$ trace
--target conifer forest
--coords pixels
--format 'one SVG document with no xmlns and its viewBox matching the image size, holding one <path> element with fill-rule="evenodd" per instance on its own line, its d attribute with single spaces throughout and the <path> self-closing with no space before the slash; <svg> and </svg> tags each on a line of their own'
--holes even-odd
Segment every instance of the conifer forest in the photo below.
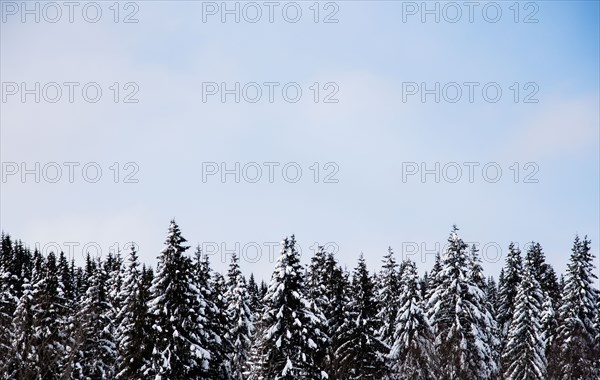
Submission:
<svg viewBox="0 0 600 380">
<path fill-rule="evenodd" d="M 270 281 L 259 281 L 242 273 L 239 258 L 233 254 L 227 273 L 217 273 L 199 248 L 192 252 L 175 220 L 171 222 L 157 263 L 141 263 L 135 248 L 96 260 L 88 256 L 83 266 L 70 262 L 62 252 L 44 255 L 3 232 L 0 262 L 0 370 L 3 379 L 118 379 L 277 380 L 316 379 L 464 380 L 483 379 L 526 380 L 592 380 L 600 378 L 600 300 L 590 239 L 575 236 L 566 272 L 559 274 L 546 260 L 541 244 L 532 244 L 525 253 L 511 243 L 504 266 L 497 278 L 484 274 L 477 248 L 468 246 L 453 226 L 445 251 L 437 255 L 433 269 L 420 277 L 415 262 L 397 259 L 392 248 L 382 257 L 381 271 L 370 272 L 362 255 L 351 271 L 323 248 L 318 249 L 307 266 L 301 264 L 294 235 L 285 238 Z"/>
</svg>

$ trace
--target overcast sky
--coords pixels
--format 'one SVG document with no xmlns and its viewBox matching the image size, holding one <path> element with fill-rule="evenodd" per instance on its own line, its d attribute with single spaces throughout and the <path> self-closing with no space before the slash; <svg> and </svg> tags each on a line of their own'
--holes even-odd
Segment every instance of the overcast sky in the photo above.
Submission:
<svg viewBox="0 0 600 380">
<path fill-rule="evenodd" d="M 574 236 L 588 234 L 596 257 L 600 240 L 599 6 L 595 1 L 561 1 L 477 3 L 470 9 L 462 3 L 426 3 L 439 15 L 424 12 L 421 2 L 368 1 L 245 3 L 228 2 L 224 13 L 221 2 L 158 1 L 79 3 L 73 7 L 28 3 L 30 14 L 17 2 L 2 1 L 1 48 L 1 158 L 2 164 L 1 229 L 15 237 L 48 250 L 57 243 L 64 251 L 75 241 L 74 256 L 80 261 L 83 249 L 108 251 L 135 241 L 142 259 L 155 265 L 170 219 L 175 218 L 191 245 L 203 244 L 217 270 L 223 270 L 231 249 L 242 255 L 244 271 L 268 279 L 273 268 L 272 244 L 294 232 L 307 262 L 317 243 L 338 251 L 339 260 L 351 269 L 362 251 L 373 270 L 391 245 L 399 257 L 411 253 L 422 271 L 431 267 L 435 250 L 442 249 L 453 223 L 459 226 L 462 239 L 479 244 L 484 252 L 486 273 L 497 277 L 510 240 L 523 245 L 532 240 L 541 242 L 549 261 L 562 273 L 565 269 Z"/>
</svg>

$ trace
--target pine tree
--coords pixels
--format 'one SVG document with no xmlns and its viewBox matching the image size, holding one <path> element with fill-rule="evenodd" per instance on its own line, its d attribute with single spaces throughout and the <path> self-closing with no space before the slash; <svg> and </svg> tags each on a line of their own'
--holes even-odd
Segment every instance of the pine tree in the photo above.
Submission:
<svg viewBox="0 0 600 380">
<path fill-rule="evenodd" d="M 258 286 L 255 280 L 253 272 L 249 278 L 247 287 L 249 296 L 250 298 L 250 302 L 249 306 L 253 314 L 254 320 L 258 320 L 260 317 L 261 306 Z"/>
<path fill-rule="evenodd" d="M 508 249 L 508 253 L 504 267 L 502 271 L 499 286 L 497 317 L 500 331 L 502 344 L 505 343 L 508 332 L 514 312 L 516 298 L 518 287 L 521 281 L 521 277 L 523 269 L 521 251 L 511 242 Z"/>
<path fill-rule="evenodd" d="M 231 347 L 230 342 L 225 338 L 229 329 L 229 322 L 227 318 L 225 302 L 223 298 L 225 291 L 224 281 L 220 275 L 213 272 L 210 266 L 209 257 L 201 252 L 200 246 L 198 246 L 194 255 L 194 267 L 196 284 L 203 306 L 204 323 L 203 321 L 204 333 L 201 338 L 200 344 L 210 353 L 211 357 L 206 374 L 209 379 L 229 379 L 231 375 L 230 372 L 230 364 L 228 358 L 231 351 Z"/>
<path fill-rule="evenodd" d="M 330 337 L 331 331 L 329 331 L 327 324 L 328 313 L 327 312 L 331 302 L 331 297 L 330 290 L 328 286 L 329 280 L 330 268 L 328 265 L 328 255 L 323 246 L 319 246 L 312 258 L 307 273 L 307 289 L 306 293 L 317 309 L 322 311 L 325 318 L 324 324 L 321 327 L 327 338 L 317 348 L 317 352 L 314 356 L 318 366 L 322 368 L 326 367 L 331 360 L 329 356 L 331 351 L 331 341 Z"/>
<path fill-rule="evenodd" d="M 304 279 L 294 236 L 289 239 L 284 238 L 282 250 L 266 294 L 264 298 L 265 310 L 261 321 L 262 329 L 257 348 L 260 358 L 257 370 L 256 377 L 271 380 L 290 380 L 297 379 L 314 380 L 328 377 L 323 368 L 319 368 L 315 356 L 317 355 L 319 346 L 327 338 L 320 328 L 325 318 L 322 313 L 309 299 L 306 294 Z"/>
<path fill-rule="evenodd" d="M 10 333 L 13 315 L 16 309 L 19 298 L 17 297 L 18 292 L 16 288 L 18 280 L 16 274 L 12 272 L 14 268 L 13 264 L 14 256 L 12 242 L 10 236 L 2 234 L 1 239 L 0 264 L 0 352 L 8 352 L 11 345 L 11 338 Z M 0 355 L 0 371 L 8 365 L 8 355 Z"/>
<path fill-rule="evenodd" d="M 560 346 L 557 339 L 557 329 L 559 325 L 559 321 L 556 309 L 552 302 L 552 299 L 549 295 L 545 294 L 542 306 L 541 317 L 540 321 L 542 330 L 542 336 L 545 349 L 545 355 L 547 363 L 547 377 L 551 379 L 555 379 L 559 371 Z"/>
<path fill-rule="evenodd" d="M 36 373 L 35 362 L 35 354 L 34 344 L 32 340 L 33 320 L 33 297 L 31 285 L 28 279 L 24 278 L 22 294 L 17 304 L 12 322 L 11 335 L 11 347 L 3 352 L 7 352 L 5 365 L 2 370 L 3 375 L 2 379 L 26 379 L 35 378 Z M 37 280 L 38 276 L 37 273 L 32 276 Z"/>
<path fill-rule="evenodd" d="M 388 357 L 392 360 L 392 378 L 396 380 L 437 380 L 438 362 L 434 344 L 435 337 L 422 307 L 423 303 L 417 271 L 415 263 L 409 261 L 404 268 L 399 299 L 400 307 L 394 324 L 395 328 L 392 347 Z"/>
<path fill-rule="evenodd" d="M 38 378 L 50 379 L 58 378 L 64 364 L 64 359 L 67 355 L 66 347 L 68 340 L 66 325 L 68 315 L 62 285 L 59 280 L 57 263 L 55 254 L 50 252 L 43 265 L 41 275 L 33 285 L 32 298 L 33 305 L 32 344 L 35 348 L 34 360 Z"/>
<path fill-rule="evenodd" d="M 473 244 L 470 253 L 470 279 L 477 289 L 482 291 L 479 295 L 479 300 L 484 307 L 483 314 L 475 319 L 479 329 L 484 334 L 482 337 L 488 350 L 481 350 L 479 353 L 485 355 L 479 359 L 483 363 L 492 363 L 489 374 L 491 380 L 499 375 L 498 366 L 500 355 L 500 334 L 497 322 L 495 309 L 492 301 L 488 297 L 489 290 L 484 276 L 480 258 L 475 244 Z"/>
<path fill-rule="evenodd" d="M 226 294 L 226 298 L 229 304 L 227 311 L 229 320 L 230 328 L 228 335 L 228 339 L 233 345 L 231 353 L 231 378 L 234 380 L 246 380 L 247 364 L 250 359 L 250 352 L 254 330 L 253 314 L 250 307 L 251 299 L 246 282 L 245 278 L 241 272 L 237 255 L 233 254 L 229 268 L 228 275 L 228 288 Z"/>
<path fill-rule="evenodd" d="M 534 380 L 546 380 L 546 365 L 545 348 L 540 317 L 542 311 L 543 293 L 539 284 L 534 275 L 536 263 L 528 256 L 521 278 L 516 299 L 514 315 L 509 330 L 508 339 L 503 353 L 504 364 L 504 380 L 519 380 L 523 379 Z"/>
<path fill-rule="evenodd" d="M 329 339 L 327 345 L 326 360 L 329 378 L 330 380 L 343 379 L 344 377 L 340 375 L 341 371 L 341 364 L 337 357 L 336 353 L 342 343 L 339 331 L 345 320 L 345 310 L 350 299 L 349 294 L 349 274 L 340 267 L 333 253 L 329 252 L 326 256 L 322 272 L 321 284 L 318 288 L 322 289 L 323 293 L 323 297 L 326 301 L 322 308 L 326 323 L 326 334 Z M 316 294 L 312 296 L 316 299 Z"/>
<path fill-rule="evenodd" d="M 529 260 L 532 261 L 534 270 L 534 275 L 539 283 L 544 294 L 549 296 L 553 304 L 557 303 L 560 297 L 560 288 L 556 274 L 552 266 L 545 261 L 545 255 L 540 244 L 541 243 L 532 242 L 528 249 L 527 254 Z"/>
<path fill-rule="evenodd" d="M 177 224 L 173 220 L 170 224 L 165 246 L 160 255 L 157 271 L 152 283 L 149 309 L 153 319 L 153 335 L 154 345 L 149 367 L 144 373 L 146 378 L 165 379 L 192 379 L 202 376 L 207 372 L 211 354 L 201 344 L 206 334 L 204 327 L 205 320 L 204 313 L 205 304 L 200 292 L 196 285 L 191 259 L 184 254 L 188 248 Z"/>
<path fill-rule="evenodd" d="M 208 319 L 207 328 L 209 332 L 212 332 L 214 345 L 207 345 L 211 351 L 213 360 L 209 373 L 213 373 L 212 378 L 222 380 L 227 380 L 231 379 L 231 363 L 230 359 L 233 353 L 233 344 L 229 335 L 232 329 L 228 312 L 228 304 L 226 296 L 227 288 L 226 282 L 222 274 L 218 272 L 213 272 L 211 278 L 211 302 L 214 307 L 214 313 Z"/>
<path fill-rule="evenodd" d="M 425 293 L 425 302 L 428 302 L 429 300 L 435 292 L 439 285 L 439 274 L 442 268 L 441 265 L 441 257 L 438 251 L 435 256 L 434 264 L 430 273 L 429 273 L 427 285 L 427 290 Z"/>
<path fill-rule="evenodd" d="M 400 276 L 398 264 L 396 262 L 392 248 L 388 246 L 388 252 L 384 257 L 382 269 L 380 275 L 381 282 L 378 291 L 377 299 L 380 306 L 377 318 L 382 322 L 378 332 L 378 338 L 390 349 L 394 342 L 395 322 L 399 307 L 400 283 Z"/>
<path fill-rule="evenodd" d="M 594 341 L 598 332 L 595 327 L 594 320 L 598 312 L 597 307 L 596 291 L 593 287 L 593 281 L 597 277 L 594 272 L 593 256 L 590 251 L 590 241 L 585 237 L 582 241 L 576 236 L 568 266 L 563 297 L 563 304 L 560 310 L 561 325 L 558 331 L 558 338 L 561 345 L 560 364 L 560 380 L 581 380 L 594 379 L 600 376 L 594 349 Z"/>
<path fill-rule="evenodd" d="M 114 330 L 113 321 L 110 319 L 112 315 L 108 292 L 108 274 L 99 257 L 95 262 L 92 276 L 87 282 L 88 286 L 85 294 L 82 298 L 80 308 L 76 316 L 76 333 L 74 346 L 75 348 L 67 368 L 66 372 L 71 374 L 72 379 L 88 379 L 113 378 L 117 353 L 113 334 Z"/>
<path fill-rule="evenodd" d="M 489 276 L 487 280 L 486 287 L 486 291 L 488 302 L 491 304 L 493 312 L 491 313 L 495 316 L 497 315 L 498 295 L 498 287 L 495 280 L 493 276 Z"/>
<path fill-rule="evenodd" d="M 144 379 L 143 368 L 148 366 L 148 359 L 152 353 L 152 341 L 148 338 L 152 335 L 150 318 L 147 305 L 148 299 L 147 289 L 144 289 L 142 274 L 139 269 L 138 255 L 133 244 L 129 254 L 127 267 L 123 277 L 123 283 L 117 298 L 123 303 L 116 317 L 116 338 L 118 353 L 116 379 L 123 379 L 140 380 Z"/>
<path fill-rule="evenodd" d="M 342 378 L 350 380 L 359 379 L 381 379 L 386 375 L 387 371 L 384 360 L 388 350 L 384 343 L 380 341 L 377 335 L 380 325 L 377 315 L 378 314 L 377 303 L 373 281 L 368 272 L 364 258 L 361 253 L 358 265 L 354 271 L 351 289 L 351 299 L 346 308 L 346 318 L 339 330 L 339 339 L 341 343 L 336 353 L 342 367 L 343 374 Z"/>
<path fill-rule="evenodd" d="M 488 331 L 483 327 L 489 320 L 485 302 L 485 295 L 481 288 L 475 283 L 470 275 L 471 271 L 470 256 L 466 250 L 467 246 L 457 235 L 458 230 L 455 226 L 448 239 L 449 245 L 442 259 L 441 269 L 437 276 L 438 286 L 428 302 L 429 318 L 436 335 L 436 347 L 439 354 L 444 360 L 441 365 L 442 378 L 452 380 L 462 379 L 466 380 L 487 379 L 493 376 L 497 369 L 492 357 Z"/>
</svg>

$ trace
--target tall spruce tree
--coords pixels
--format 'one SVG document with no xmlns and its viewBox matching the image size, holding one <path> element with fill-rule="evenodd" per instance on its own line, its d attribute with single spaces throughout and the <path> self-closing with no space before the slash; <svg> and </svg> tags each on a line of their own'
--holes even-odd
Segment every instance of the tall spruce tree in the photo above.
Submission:
<svg viewBox="0 0 600 380">
<path fill-rule="evenodd" d="M 381 323 L 380 327 L 377 333 L 379 338 L 389 349 L 394 343 L 395 323 L 398 312 L 400 306 L 399 302 L 400 294 L 400 278 L 399 267 L 395 259 L 393 249 L 388 246 L 388 253 L 384 256 L 382 269 L 380 273 L 380 285 L 378 289 L 377 299 L 380 306 L 378 315 L 377 316 Z"/>
<path fill-rule="evenodd" d="M 306 290 L 295 239 L 293 235 L 289 239 L 285 238 L 282 244 L 282 250 L 266 294 L 264 298 L 265 310 L 261 321 L 262 329 L 258 344 L 260 363 L 256 363 L 256 377 L 271 380 L 292 380 L 299 379 L 312 380 L 328 378 L 323 368 L 319 368 L 316 356 L 326 337 L 322 327 L 325 318 L 306 294 Z"/>
<path fill-rule="evenodd" d="M 150 338 L 152 334 L 150 317 L 147 306 L 148 298 L 147 288 L 145 290 L 139 266 L 138 257 L 135 246 L 131 245 L 130 251 L 126 268 L 123 277 L 123 282 L 119 294 L 116 298 L 120 300 L 121 306 L 116 316 L 116 338 L 118 353 L 118 357 L 116 373 L 116 379 L 123 379 L 140 380 L 144 379 L 143 368 L 148 366 L 148 359 L 152 353 L 152 342 Z"/>
<path fill-rule="evenodd" d="M 399 303 L 400 307 L 394 324 L 395 328 L 392 347 L 389 354 L 392 364 L 392 373 L 390 377 L 395 380 L 435 380 L 439 379 L 438 370 L 439 366 L 434 344 L 435 337 L 427 319 L 426 314 L 422 307 L 423 303 L 416 266 L 414 262 L 408 261 L 405 266 L 401 282 Z"/>
<path fill-rule="evenodd" d="M 38 378 L 50 379 L 57 378 L 63 370 L 64 360 L 67 355 L 67 344 L 69 337 L 67 333 L 67 307 L 63 289 L 59 278 L 56 257 L 54 253 L 50 252 L 43 265 L 43 269 L 39 278 L 33 285 L 32 297 L 33 301 L 33 314 L 32 337 L 35 350 L 34 360 Z"/>
<path fill-rule="evenodd" d="M 508 253 L 505 264 L 500 277 L 499 287 L 497 316 L 502 341 L 502 345 L 504 345 L 514 313 L 516 297 L 521 279 L 523 268 L 523 263 L 520 249 L 511 242 L 508 248 Z"/>
<path fill-rule="evenodd" d="M 346 305 L 350 302 L 349 287 L 349 274 L 339 266 L 334 254 L 329 252 L 326 257 L 325 261 L 324 280 L 324 292 L 327 302 L 323 310 L 326 319 L 327 333 L 329 340 L 327 355 L 327 367 L 330 380 L 344 379 L 342 371 L 343 367 L 336 353 L 340 346 L 343 342 L 341 338 L 340 330 L 346 320 L 345 315 Z"/>
<path fill-rule="evenodd" d="M 35 358 L 35 348 L 32 335 L 33 327 L 33 297 L 32 288 L 28 279 L 24 278 L 22 295 L 19 300 L 14 314 L 10 331 L 11 335 L 11 347 L 7 349 L 4 363 L 1 373 L 3 374 L 2 379 L 30 379 L 35 378 L 37 372 Z M 31 276 L 37 280 L 39 275 L 35 273 Z"/>
<path fill-rule="evenodd" d="M 253 314 L 250 307 L 251 299 L 246 282 L 245 278 L 241 272 L 238 257 L 234 253 L 229 267 L 226 297 L 228 304 L 227 312 L 229 320 L 230 330 L 227 337 L 232 346 L 230 364 L 231 362 L 231 378 L 234 380 L 244 380 L 248 371 L 247 364 L 250 359 L 250 352 L 254 330 Z"/>
<path fill-rule="evenodd" d="M 13 272 L 14 267 L 13 262 L 14 258 L 13 245 L 10 236 L 2 233 L 1 238 L 0 265 L 0 352 L 9 352 L 11 345 L 11 336 L 10 334 L 13 316 L 19 300 L 17 286 L 17 274 Z M 0 369 L 3 373 L 9 369 L 5 368 L 9 365 L 9 355 L 0 355 Z"/>
<path fill-rule="evenodd" d="M 490 322 L 485 303 L 485 296 L 483 290 L 475 283 L 470 275 L 472 267 L 467 247 L 463 240 L 458 237 L 456 225 L 452 231 L 448 240 L 449 245 L 442 259 L 441 269 L 437 276 L 438 286 L 428 302 L 428 313 L 436 338 L 436 347 L 439 355 L 445 359 L 441 364 L 442 378 L 452 380 L 462 380 L 489 379 L 496 373 L 497 369 L 492 357 L 488 331 L 485 325 Z"/>
<path fill-rule="evenodd" d="M 541 322 L 542 304 L 544 297 L 540 286 L 534 275 L 536 262 L 527 257 L 516 297 L 514 316 L 511 321 L 508 336 L 503 355 L 504 367 L 504 380 L 546 380 L 546 366 L 545 347 L 543 339 L 543 332 Z"/>
<path fill-rule="evenodd" d="M 377 333 L 380 327 L 380 323 L 377 317 L 378 312 L 377 303 L 373 281 L 367 270 L 366 264 L 362 253 L 353 274 L 351 289 L 351 299 L 346 308 L 344 324 L 339 328 L 339 339 L 341 343 L 336 353 L 341 365 L 344 379 L 352 380 L 359 379 L 381 379 L 388 374 L 385 361 L 388 350 L 384 343 L 378 338 Z"/>
<path fill-rule="evenodd" d="M 310 301 L 314 303 L 317 309 L 322 311 L 325 318 L 322 328 L 327 338 L 322 343 L 318 345 L 315 359 L 319 367 L 323 368 L 329 365 L 331 349 L 331 332 L 328 328 L 327 320 L 329 316 L 328 313 L 332 296 L 329 281 L 329 277 L 331 268 L 328 265 L 328 254 L 323 246 L 319 246 L 312 258 L 307 272 L 306 291 Z"/>
<path fill-rule="evenodd" d="M 206 374 L 211 357 L 209 351 L 201 345 L 206 334 L 204 327 L 205 320 L 204 311 L 205 304 L 194 279 L 194 273 L 191 259 L 184 254 L 189 247 L 185 244 L 186 240 L 182 235 L 178 225 L 173 220 L 170 224 L 164 248 L 159 257 L 159 262 L 156 274 L 152 282 L 151 297 L 149 304 L 150 313 L 153 318 L 153 335 L 154 345 L 149 367 L 144 374 L 146 378 L 165 379 L 192 379 L 201 378 Z"/>
<path fill-rule="evenodd" d="M 76 316 L 76 335 L 74 339 L 74 348 L 66 372 L 72 379 L 96 379 L 113 378 L 117 354 L 115 342 L 113 320 L 111 320 L 112 312 L 108 292 L 108 274 L 99 257 L 95 264 L 92 276 L 88 281 L 88 286 L 86 292 L 81 301 L 81 306 Z"/>
<path fill-rule="evenodd" d="M 598 313 L 597 292 L 592 283 L 597 277 L 594 272 L 594 257 L 590 251 L 590 241 L 585 236 L 582 242 L 576 235 L 568 266 L 563 297 L 563 303 L 560 309 L 560 316 L 561 324 L 558 330 L 558 337 L 561 347 L 559 376 L 561 380 L 581 380 L 596 379 L 600 377 L 600 371 L 597 365 L 598 360 L 595 356 L 594 344 L 595 338 L 598 333 L 594 324 L 594 319 Z"/>
<path fill-rule="evenodd" d="M 200 246 L 197 246 L 194 256 L 194 266 L 196 286 L 199 291 L 203 305 L 204 321 L 203 325 L 204 331 L 201 343 L 206 350 L 210 352 L 211 357 L 206 374 L 207 378 L 212 379 L 220 379 L 227 380 L 230 376 L 229 362 L 228 357 L 231 351 L 230 342 L 226 339 L 226 335 L 229 328 L 228 323 L 223 296 L 225 291 L 222 277 L 220 278 L 211 268 L 208 255 L 203 255 Z"/>
<path fill-rule="evenodd" d="M 213 356 L 212 364 L 209 372 L 213 378 L 221 380 L 227 380 L 231 379 L 231 364 L 230 359 L 233 353 L 233 344 L 230 338 L 230 333 L 232 329 L 228 312 L 228 304 L 226 296 L 227 286 L 225 279 L 221 273 L 217 272 L 212 272 L 211 281 L 211 301 L 214 307 L 214 313 L 210 318 L 207 328 L 212 333 L 213 337 L 212 341 L 219 344 L 208 345 Z"/>
</svg>

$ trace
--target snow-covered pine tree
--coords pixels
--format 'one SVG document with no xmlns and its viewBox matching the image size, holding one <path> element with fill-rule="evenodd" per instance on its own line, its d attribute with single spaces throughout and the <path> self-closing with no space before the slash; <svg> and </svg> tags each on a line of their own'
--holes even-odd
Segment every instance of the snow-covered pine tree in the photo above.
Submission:
<svg viewBox="0 0 600 380">
<path fill-rule="evenodd" d="M 32 379 L 36 377 L 35 359 L 35 351 L 32 340 L 33 312 L 33 298 L 32 289 L 28 278 L 23 278 L 22 294 L 19 300 L 12 320 L 11 337 L 11 347 L 5 351 L 7 354 L 5 357 L 5 365 L 2 369 L 2 379 Z M 31 276 L 37 281 L 39 275 L 35 273 Z"/>
<path fill-rule="evenodd" d="M 506 339 L 514 312 L 515 303 L 518 287 L 521 281 L 521 277 L 523 269 L 523 263 L 520 249 L 511 242 L 508 248 L 508 252 L 505 265 L 502 271 L 499 284 L 497 318 L 499 326 L 502 346 L 505 344 Z"/>
<path fill-rule="evenodd" d="M 328 341 L 322 345 L 325 352 L 325 365 L 330 380 L 343 379 L 338 373 L 340 372 L 340 364 L 335 354 L 340 344 L 338 330 L 345 320 L 345 308 L 350 299 L 348 293 L 349 285 L 348 274 L 339 266 L 333 252 L 326 252 L 320 247 L 318 253 L 311 262 L 309 273 L 309 283 L 311 283 L 309 294 L 312 300 L 316 300 L 325 317 L 326 326 L 324 328 Z"/>
<path fill-rule="evenodd" d="M 254 377 L 267 380 L 293 380 L 297 379 L 310 380 L 325 379 L 327 375 L 323 368 L 319 368 L 315 357 L 318 352 L 319 345 L 326 339 L 325 333 L 321 329 L 325 319 L 322 313 L 307 296 L 305 286 L 302 267 L 296 245 L 295 236 L 285 238 L 282 244 L 282 250 L 270 282 L 267 293 L 264 298 L 265 310 L 261 321 L 262 329 L 257 349 L 260 359 Z"/>
<path fill-rule="evenodd" d="M 228 303 L 227 311 L 229 320 L 230 330 L 227 337 L 232 346 L 230 361 L 231 365 L 231 376 L 232 380 L 246 380 L 247 366 L 250 356 L 250 352 L 254 330 L 253 314 L 250 307 L 251 299 L 246 282 L 245 278 L 241 272 L 238 258 L 235 252 L 232 257 L 228 272 L 227 292 L 225 297 Z"/>
<path fill-rule="evenodd" d="M 121 290 L 123 282 L 124 271 L 123 260 L 119 251 L 115 253 L 110 252 L 104 263 L 105 269 L 108 275 L 108 281 L 107 283 L 109 299 L 113 316 L 112 319 L 116 320 L 116 316 L 121 308 L 123 300 Z"/>
<path fill-rule="evenodd" d="M 560 316 L 561 324 L 558 330 L 558 339 L 561 346 L 560 361 L 560 380 L 581 380 L 596 379 L 600 377 L 600 370 L 597 365 L 598 358 L 595 356 L 594 343 L 597 332 L 594 323 L 598 310 L 597 295 L 593 283 L 597 277 L 594 272 L 593 256 L 590 250 L 590 241 L 585 236 L 582 242 L 576 235 L 568 266 L 563 297 L 563 303 L 560 309 Z"/>
<path fill-rule="evenodd" d="M 470 259 L 466 244 L 457 235 L 458 228 L 454 227 L 448 240 L 449 245 L 442 258 L 441 269 L 437 277 L 438 286 L 428 302 L 428 315 L 436 336 L 436 348 L 440 357 L 445 359 L 441 364 L 441 378 L 452 380 L 467 380 L 490 379 L 497 370 L 496 365 L 492 359 L 487 329 L 483 327 L 488 320 L 484 292 L 472 279 L 470 275 L 471 271 Z"/>
<path fill-rule="evenodd" d="M 261 280 L 261 282 L 259 288 L 259 298 L 261 302 L 261 304 L 268 291 L 269 286 L 268 286 L 264 280 Z M 261 306 L 264 307 L 264 305 Z"/>
<path fill-rule="evenodd" d="M 316 308 L 322 311 L 325 318 L 323 325 L 320 327 L 325 334 L 327 338 L 318 344 L 317 352 L 314 356 L 318 366 L 322 368 L 328 367 L 331 360 L 331 335 L 332 331 L 328 328 L 328 323 L 329 313 L 333 296 L 330 281 L 330 276 L 333 269 L 328 261 L 329 255 L 323 246 L 319 246 L 312 258 L 307 272 L 306 291 L 310 301 L 314 303 Z M 328 375 L 333 375 L 329 372 Z"/>
<path fill-rule="evenodd" d="M 224 298 L 225 289 L 224 279 L 211 269 L 208 255 L 203 255 L 200 247 L 198 244 L 194 256 L 194 266 L 196 286 L 198 288 L 203 305 L 203 319 L 204 335 L 202 336 L 201 345 L 209 352 L 211 356 L 206 374 L 207 379 L 221 379 L 226 380 L 230 378 L 230 374 L 229 355 L 231 351 L 231 347 L 230 342 L 225 338 L 229 329 Z"/>
<path fill-rule="evenodd" d="M 434 344 L 435 337 L 422 307 L 423 303 L 417 271 L 415 263 L 407 260 L 401 281 L 399 302 L 400 306 L 394 325 L 395 329 L 392 347 L 389 354 L 389 358 L 392 362 L 392 371 L 390 378 L 396 380 L 437 380 L 439 377 L 437 373 L 439 366 Z"/>
<path fill-rule="evenodd" d="M 487 280 L 486 287 L 486 291 L 488 302 L 491 304 L 492 308 L 492 313 L 496 319 L 497 317 L 497 309 L 496 309 L 498 302 L 498 289 L 497 284 L 493 276 L 489 276 Z"/>
<path fill-rule="evenodd" d="M 400 280 L 399 267 L 394 256 L 394 253 L 391 247 L 388 247 L 388 253 L 384 256 L 382 269 L 380 273 L 380 285 L 377 292 L 377 299 L 379 306 L 379 311 L 377 317 L 381 324 L 377 334 L 379 340 L 383 342 L 389 350 L 394 343 L 395 323 L 399 308 L 400 286 Z"/>
<path fill-rule="evenodd" d="M 13 273 L 13 262 L 14 258 L 12 242 L 10 236 L 2 233 L 1 240 L 0 263 L 0 352 L 9 352 L 11 344 L 11 338 L 10 334 L 13 316 L 19 299 L 17 295 L 17 274 Z M 5 369 L 8 364 L 9 355 L 0 355 L 0 370 Z"/>
<path fill-rule="evenodd" d="M 499 331 L 495 310 L 493 303 L 488 297 L 488 289 L 477 247 L 473 244 L 470 251 L 470 279 L 476 287 L 481 290 L 480 299 L 484 308 L 484 313 L 478 318 L 476 318 L 480 330 L 485 332 L 485 341 L 489 351 L 480 351 L 484 356 L 480 358 L 482 363 L 493 363 L 493 367 L 490 370 L 490 380 L 497 378 L 500 374 L 498 368 L 498 364 L 500 360 L 500 345 Z"/>
<path fill-rule="evenodd" d="M 553 304 L 557 304 L 560 298 L 560 287 L 556 273 L 554 269 L 550 264 L 546 263 L 545 255 L 540 244 L 541 243 L 531 242 L 527 251 L 526 255 L 533 264 L 532 264 L 535 276 L 540 285 L 542 292 L 550 297 Z"/>
<path fill-rule="evenodd" d="M 231 342 L 229 333 L 232 329 L 228 312 L 228 304 L 226 296 L 227 288 L 226 280 L 220 272 L 212 272 L 211 279 L 211 286 L 212 296 L 211 301 L 214 306 L 215 313 L 210 318 L 207 325 L 208 329 L 213 332 L 215 338 L 214 342 L 219 342 L 219 344 L 214 346 L 208 345 L 211 350 L 214 359 L 210 368 L 215 370 L 212 378 L 222 380 L 227 380 L 231 379 L 231 358 L 233 351 L 233 343 Z"/>
<path fill-rule="evenodd" d="M 144 380 L 143 368 L 148 366 L 148 359 L 151 355 L 153 343 L 150 339 L 152 334 L 150 317 L 148 313 L 148 292 L 144 287 L 141 271 L 140 273 L 138 258 L 135 246 L 131 245 L 130 251 L 126 268 L 123 274 L 123 280 L 120 293 L 116 298 L 120 299 L 121 306 L 116 316 L 115 327 L 118 356 L 115 379 Z"/>
<path fill-rule="evenodd" d="M 425 303 L 427 303 L 431 297 L 435 292 L 439 285 L 439 274 L 442 268 L 441 265 L 441 256 L 438 251 L 435 256 L 434 264 L 428 276 L 428 280 L 427 287 L 425 294 Z"/>
<path fill-rule="evenodd" d="M 202 378 L 207 372 L 210 359 L 210 352 L 201 345 L 206 335 L 204 328 L 205 319 L 203 314 L 205 305 L 195 279 L 192 260 L 184 254 L 189 247 L 185 245 L 186 239 L 182 236 L 178 225 L 172 220 L 169 227 L 165 247 L 159 256 L 159 261 L 156 273 L 152 282 L 149 310 L 153 320 L 153 335 L 154 345 L 149 367 L 144 374 L 146 378 L 163 379 L 193 379 Z"/>
<path fill-rule="evenodd" d="M 111 308 L 108 293 L 108 274 L 99 257 L 95 262 L 92 276 L 88 281 L 88 286 L 86 292 L 81 301 L 80 308 L 76 316 L 76 335 L 74 339 L 74 348 L 66 370 L 67 376 L 74 379 L 97 379 L 114 378 L 115 362 L 117 355 L 113 332 L 114 332 Z"/>
<path fill-rule="evenodd" d="M 340 344 L 336 353 L 341 366 L 340 378 L 349 380 L 362 379 L 382 379 L 387 373 L 385 360 L 389 349 L 380 341 L 377 335 L 380 325 L 377 316 L 378 312 L 377 303 L 373 281 L 368 272 L 362 253 L 353 274 L 351 289 L 351 299 L 346 308 L 344 324 L 339 328 L 339 338 Z"/>
<path fill-rule="evenodd" d="M 258 286 L 255 280 L 253 272 L 251 273 L 248 282 L 247 287 L 250 300 L 249 306 L 253 314 L 254 321 L 256 321 L 260 318 L 260 314 L 261 306 Z"/>
<path fill-rule="evenodd" d="M 550 379 L 555 379 L 559 371 L 560 346 L 557 339 L 557 330 L 559 322 L 556 307 L 552 304 L 552 300 L 549 295 L 545 294 L 540 319 L 542 330 L 542 334 L 545 350 L 545 354 L 547 365 L 547 377 Z"/>
<path fill-rule="evenodd" d="M 539 284 L 535 277 L 535 263 L 528 255 L 522 273 L 514 308 L 514 313 L 509 330 L 506 344 L 503 351 L 504 375 L 504 380 L 546 380 L 546 366 L 545 347 L 543 339 L 543 332 L 540 317 L 542 311 L 543 293 Z"/>
<path fill-rule="evenodd" d="M 58 378 L 63 369 L 64 360 L 67 355 L 67 343 L 69 338 L 67 334 L 67 319 L 68 315 L 62 285 L 59 280 L 57 263 L 55 254 L 50 252 L 45 261 L 40 277 L 33 285 L 32 297 L 33 305 L 32 344 L 35 348 L 34 365 L 37 371 L 36 376 L 40 378 L 49 379 Z"/>
</svg>

